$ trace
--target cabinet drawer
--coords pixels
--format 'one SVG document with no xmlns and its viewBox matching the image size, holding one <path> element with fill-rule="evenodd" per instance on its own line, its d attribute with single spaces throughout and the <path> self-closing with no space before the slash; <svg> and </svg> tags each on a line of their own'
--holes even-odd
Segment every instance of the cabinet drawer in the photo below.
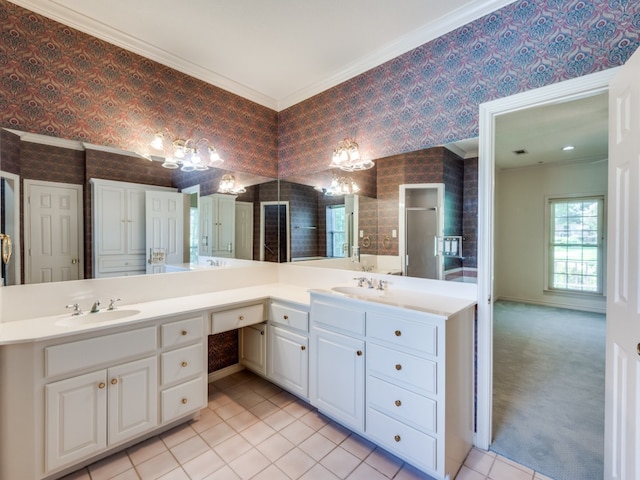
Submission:
<svg viewBox="0 0 640 480">
<path fill-rule="evenodd" d="M 166 385 L 180 381 L 203 372 L 203 362 L 204 356 L 202 343 L 167 352 L 161 354 L 161 379 L 162 385 Z"/>
<path fill-rule="evenodd" d="M 190 318 L 165 324 L 161 326 L 161 343 L 163 347 L 168 347 L 177 346 L 193 342 L 202 339 L 203 335 L 203 318 L 201 314 L 196 317 Z"/>
<path fill-rule="evenodd" d="M 433 324 L 423 323 L 375 313 L 367 313 L 367 336 L 397 345 L 398 347 L 411 349 L 417 352 L 433 355 L 437 355 L 437 326 Z"/>
<path fill-rule="evenodd" d="M 162 423 L 166 423 L 204 407 L 205 383 L 205 378 L 198 378 L 162 391 L 161 394 L 161 412 Z"/>
<path fill-rule="evenodd" d="M 115 255 L 111 256 L 107 255 L 98 257 L 98 271 L 107 273 L 109 272 L 142 271 L 142 272 L 146 271 L 146 260 L 144 255 L 123 256 L 119 255 Z"/>
<path fill-rule="evenodd" d="M 388 447 L 392 453 L 396 453 L 415 464 L 433 470 L 437 470 L 437 440 L 434 438 L 388 416 L 372 408 L 368 408 L 366 421 L 368 434 L 382 445 Z"/>
<path fill-rule="evenodd" d="M 367 343 L 367 368 L 368 374 L 384 379 L 418 393 L 432 395 L 437 394 L 437 363 L 429 360 L 370 343 Z"/>
<path fill-rule="evenodd" d="M 308 319 L 309 315 L 307 311 L 297 309 L 274 302 L 271 305 L 270 320 L 275 323 L 308 332 L 309 328 L 308 323 Z"/>
<path fill-rule="evenodd" d="M 154 352 L 157 350 L 157 338 L 155 326 L 93 338 L 58 345 L 45 348 L 45 376 L 50 377 L 80 370 L 86 370 L 107 363 L 119 362 L 128 358 Z"/>
<path fill-rule="evenodd" d="M 264 309 L 262 304 L 226 310 L 219 312 L 215 312 L 211 314 L 211 331 L 213 334 L 240 328 L 250 325 L 263 322 L 264 320 Z"/>
<path fill-rule="evenodd" d="M 312 308 L 311 317 L 314 323 L 323 324 L 330 327 L 333 330 L 337 330 L 364 336 L 365 330 L 365 311 L 356 308 L 317 300 L 312 302 Z"/>
<path fill-rule="evenodd" d="M 433 433 L 437 433 L 436 401 L 412 392 L 374 377 L 370 376 L 367 379 L 367 397 L 368 405 L 394 418 L 402 421 L 422 431 Z"/>
</svg>

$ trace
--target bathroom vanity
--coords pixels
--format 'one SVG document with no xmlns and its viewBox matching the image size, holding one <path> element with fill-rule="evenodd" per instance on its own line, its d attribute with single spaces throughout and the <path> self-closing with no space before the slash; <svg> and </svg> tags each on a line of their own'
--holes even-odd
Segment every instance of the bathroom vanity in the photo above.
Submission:
<svg viewBox="0 0 640 480">
<path fill-rule="evenodd" d="M 274 282 L 239 288 L 229 279 L 230 288 L 176 298 L 157 299 L 77 316 L 68 313 L 0 322 L 0 479 L 51 480 L 195 417 L 207 403 L 206 335 L 240 329 L 240 363 L 315 406 L 323 413 L 436 478 L 454 477 L 471 446 L 473 431 L 473 299 L 399 289 L 376 290 L 353 286 L 353 282 L 309 291 L 309 286 Z M 220 273 L 203 271 L 202 278 Z M 246 279 L 247 270 L 237 274 Z M 227 271 L 227 280 L 235 275 Z"/>
</svg>

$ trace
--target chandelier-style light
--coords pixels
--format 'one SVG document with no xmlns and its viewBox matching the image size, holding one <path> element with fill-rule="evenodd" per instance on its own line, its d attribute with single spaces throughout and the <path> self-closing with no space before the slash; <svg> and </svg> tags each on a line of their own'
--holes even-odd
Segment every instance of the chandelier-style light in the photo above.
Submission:
<svg viewBox="0 0 640 480">
<path fill-rule="evenodd" d="M 182 171 L 202 171 L 207 170 L 212 167 L 218 167 L 224 162 L 214 147 L 210 145 L 209 139 L 203 138 L 195 140 L 190 138 L 185 140 L 181 138 L 176 138 L 168 145 L 167 135 L 169 135 L 167 128 L 167 134 L 160 132 L 155 133 L 153 141 L 149 144 L 153 149 L 166 155 L 162 167 L 170 169 L 177 169 L 179 166 Z"/>
<path fill-rule="evenodd" d="M 358 186 L 354 180 L 350 178 L 344 177 L 340 177 L 334 176 L 332 180 L 330 185 L 324 190 L 325 195 L 330 196 L 338 196 L 348 194 L 352 194 L 356 193 L 360 190 Z"/>
<path fill-rule="evenodd" d="M 246 189 L 242 186 L 235 186 L 235 177 L 231 174 L 226 174 L 221 177 L 218 190 L 219 193 L 234 194 L 240 194 L 246 192 Z"/>
<path fill-rule="evenodd" d="M 344 171 L 350 172 L 369 169 L 375 165 L 373 161 L 363 159 L 360 153 L 358 143 L 353 139 L 346 138 L 339 142 L 333 152 L 332 159 L 330 166 L 331 167 L 339 168 Z"/>
</svg>

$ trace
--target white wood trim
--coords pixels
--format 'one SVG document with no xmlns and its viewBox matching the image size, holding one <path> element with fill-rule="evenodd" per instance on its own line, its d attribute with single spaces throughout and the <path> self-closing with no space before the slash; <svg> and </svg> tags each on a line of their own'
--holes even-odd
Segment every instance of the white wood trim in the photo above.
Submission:
<svg viewBox="0 0 640 480">
<path fill-rule="evenodd" d="M 558 83 L 482 104 L 479 109 L 478 212 L 478 340 L 477 375 L 478 384 L 477 399 L 477 426 L 475 444 L 479 448 L 488 449 L 492 439 L 492 402 L 493 374 L 492 370 L 493 354 L 493 327 L 494 235 L 495 152 L 495 118 L 503 114 L 528 108 L 579 99 L 608 91 L 608 83 L 620 67 L 611 69 Z"/>
<path fill-rule="evenodd" d="M 13 191 L 12 206 L 6 205 L 5 216 L 5 224 L 9 222 L 12 224 L 10 235 L 12 242 L 12 263 L 10 260 L 7 270 L 12 270 L 16 285 L 21 284 L 21 240 L 20 206 L 21 202 L 20 177 L 16 174 L 0 171 L 0 176 L 10 183 L 10 187 Z M 6 231 L 3 233 L 9 233 Z"/>
<path fill-rule="evenodd" d="M 237 363 L 227 367 L 217 370 L 208 374 L 208 383 L 212 383 L 223 378 L 235 373 L 239 372 L 245 369 L 244 365 Z"/>
</svg>

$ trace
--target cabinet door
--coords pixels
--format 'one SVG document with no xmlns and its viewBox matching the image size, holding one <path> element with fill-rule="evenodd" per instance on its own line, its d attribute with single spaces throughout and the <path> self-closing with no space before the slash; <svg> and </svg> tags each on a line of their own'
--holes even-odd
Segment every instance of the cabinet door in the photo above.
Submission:
<svg viewBox="0 0 640 480">
<path fill-rule="evenodd" d="M 219 253 L 215 254 L 219 256 L 234 257 L 235 255 L 235 197 L 231 196 L 221 196 L 217 198 L 218 202 L 218 213 L 217 222 L 218 226 L 217 245 L 214 245 L 214 249 Z"/>
<path fill-rule="evenodd" d="M 107 436 L 106 425 L 107 405 L 106 370 L 96 372 L 49 384 L 45 386 L 46 408 L 45 428 L 46 448 L 46 470 L 51 471 L 65 465 L 69 465 L 88 456 L 99 452 L 107 447 Z"/>
<path fill-rule="evenodd" d="M 240 362 L 248 368 L 262 375 L 266 375 L 267 343 L 267 337 L 266 333 L 267 329 L 267 324 L 259 324 L 240 329 L 240 338 L 239 351 Z"/>
<path fill-rule="evenodd" d="M 318 409 L 349 427 L 358 431 L 364 431 L 364 374 L 365 370 L 364 353 L 364 341 L 318 328 L 313 328 L 312 333 L 311 378 L 310 390 L 311 401 Z"/>
<path fill-rule="evenodd" d="M 127 233 L 128 227 L 126 206 L 127 202 L 124 189 L 121 187 L 117 187 L 100 185 L 96 187 L 96 211 L 92 213 L 95 216 L 96 230 L 94 237 L 96 241 L 94 245 L 97 255 L 127 254 Z"/>
<path fill-rule="evenodd" d="M 118 443 L 149 430 L 157 425 L 158 421 L 157 407 L 158 403 L 157 370 L 157 360 L 155 356 L 108 369 L 108 444 Z"/>
<path fill-rule="evenodd" d="M 145 201 L 145 190 L 126 189 L 127 203 L 127 216 L 126 221 L 128 229 L 127 232 L 127 253 L 132 254 L 146 254 L 146 224 Z"/>
<path fill-rule="evenodd" d="M 212 256 L 213 232 L 214 215 L 213 212 L 213 198 L 204 196 L 200 198 L 198 207 L 199 223 L 199 255 L 206 256 Z"/>
<path fill-rule="evenodd" d="M 308 349 L 308 338 L 276 326 L 269 325 L 269 347 L 267 375 L 269 379 L 281 385 L 288 390 L 304 398 L 308 398 L 308 364 L 309 360 Z"/>
</svg>

